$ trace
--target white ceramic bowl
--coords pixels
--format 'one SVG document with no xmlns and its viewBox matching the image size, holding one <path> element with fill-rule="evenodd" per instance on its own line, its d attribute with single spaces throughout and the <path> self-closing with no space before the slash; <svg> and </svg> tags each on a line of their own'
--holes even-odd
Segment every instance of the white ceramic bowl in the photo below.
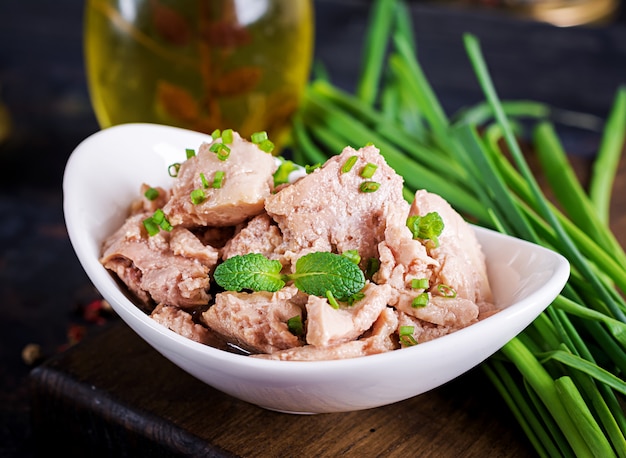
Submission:
<svg viewBox="0 0 626 458">
<path fill-rule="evenodd" d="M 208 136 L 176 128 L 143 124 L 127 124 L 103 130 L 84 140 L 74 151 L 67 164 L 63 182 L 65 219 L 70 239 L 80 262 L 94 285 L 122 319 L 139 335 L 164 356 L 189 373 L 213 387 L 235 397 L 268 409 L 293 413 L 316 413 L 360 410 L 389 404 L 418 395 L 441 385 L 462 374 L 488 358 L 535 319 L 561 291 L 569 276 L 569 264 L 562 256 L 536 245 L 477 227 L 476 232 L 485 252 L 496 303 L 503 311 L 457 332 L 417 346 L 376 355 L 339 361 L 289 362 L 257 359 L 226 352 L 194 342 L 167 329 L 154 321 L 133 304 L 111 275 L 98 261 L 101 243 L 124 220 L 129 202 L 135 197 L 142 182 L 169 187 L 172 180 L 167 173 L 168 164 L 185 159 L 185 148 L 197 148 Z"/>
</svg>

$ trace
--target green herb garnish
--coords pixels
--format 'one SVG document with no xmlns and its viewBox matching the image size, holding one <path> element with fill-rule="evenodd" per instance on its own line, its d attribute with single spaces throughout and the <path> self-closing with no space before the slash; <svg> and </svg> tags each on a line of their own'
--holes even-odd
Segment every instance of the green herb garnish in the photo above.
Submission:
<svg viewBox="0 0 626 458">
<path fill-rule="evenodd" d="M 379 259 L 375 258 L 369 258 L 367 262 L 366 270 L 365 273 L 366 277 L 370 279 L 376 274 L 380 267 L 380 263 Z"/>
<path fill-rule="evenodd" d="M 419 308 L 423 307 L 427 305 L 429 301 L 429 295 L 425 291 L 414 298 L 411 304 L 411 307 L 415 308 Z"/>
<path fill-rule="evenodd" d="M 272 153 L 275 147 L 274 143 L 268 139 L 261 142 L 257 145 L 261 150 L 267 153 Z"/>
<path fill-rule="evenodd" d="M 217 142 L 212 144 L 209 148 L 210 151 L 216 153 L 217 156 L 219 160 L 225 161 L 229 156 L 231 151 L 230 149 L 226 144 Z"/>
<path fill-rule="evenodd" d="M 153 236 L 157 234 L 160 230 L 159 226 L 155 223 L 151 217 L 147 218 L 143 220 L 143 225 L 146 230 L 147 231 L 149 236 Z"/>
<path fill-rule="evenodd" d="M 314 252 L 297 259 L 295 272 L 290 274 L 281 274 L 282 266 L 279 261 L 271 260 L 260 254 L 256 253 L 235 256 L 226 260 L 217 267 L 214 273 L 214 279 L 223 289 L 235 291 L 246 290 L 275 292 L 282 288 L 287 281 L 293 281 L 295 286 L 304 293 L 326 298 L 329 291 L 335 298 L 343 299 L 349 297 L 363 288 L 365 284 L 365 278 L 363 272 L 349 259 L 341 255 L 328 252 Z"/>
<path fill-rule="evenodd" d="M 378 190 L 380 186 L 380 183 L 372 181 L 366 181 L 362 183 L 361 183 L 359 187 L 359 190 L 364 193 L 369 193 L 374 192 Z"/>
<path fill-rule="evenodd" d="M 347 250 L 342 253 L 342 256 L 346 257 L 351 260 L 351 261 L 357 265 L 359 265 L 360 261 L 361 261 L 361 257 L 358 251 L 359 250 L 354 249 L 352 250 Z"/>
<path fill-rule="evenodd" d="M 281 275 L 282 265 L 278 260 L 271 260 L 258 253 L 251 253 L 247 254 L 234 256 L 226 260 L 217 266 L 213 276 L 216 283 L 226 290 L 233 291 L 249 290 L 274 292 L 283 288 L 285 284 L 284 275 Z"/>
<path fill-rule="evenodd" d="M 312 165 L 307 165 L 305 166 L 305 170 L 306 174 L 310 174 L 311 173 L 315 170 L 321 167 L 321 163 L 317 163 Z"/>
<path fill-rule="evenodd" d="M 417 345 L 417 341 L 415 339 L 413 335 L 414 331 L 414 326 L 400 326 L 398 329 L 400 343 L 405 346 L 412 346 Z"/>
<path fill-rule="evenodd" d="M 360 173 L 360 176 L 367 179 L 372 178 L 372 177 L 375 173 L 378 167 L 376 164 L 371 163 L 367 163 L 362 169 Z"/>
<path fill-rule="evenodd" d="M 206 189 L 207 188 L 209 187 L 209 182 L 204 173 L 202 172 L 200 172 L 199 176 L 200 176 L 202 187 Z"/>
<path fill-rule="evenodd" d="M 257 132 L 252 134 L 251 141 L 259 147 L 263 151 L 267 153 L 271 153 L 275 146 L 273 142 L 269 140 L 267 132 L 263 131 Z"/>
<path fill-rule="evenodd" d="M 281 160 L 280 164 L 273 177 L 275 187 L 281 184 L 289 183 L 289 176 L 291 172 L 292 172 L 298 169 L 295 163 L 289 160 L 285 160 L 284 158 L 278 158 Z"/>
<path fill-rule="evenodd" d="M 168 174 L 172 177 L 177 177 L 180 169 L 181 165 L 180 163 L 172 163 L 168 168 Z"/>
<path fill-rule="evenodd" d="M 159 191 L 156 189 L 152 187 L 149 187 L 144 193 L 144 195 L 148 200 L 153 201 L 159 196 Z"/>
<path fill-rule="evenodd" d="M 329 291 L 337 298 L 341 299 L 346 298 L 361 290 L 365 284 L 365 277 L 360 268 L 349 259 L 341 255 L 328 252 L 314 252 L 301 257 L 296 261 L 296 271 L 288 277 L 293 280 L 296 287 L 305 293 L 322 297 Z"/>
<path fill-rule="evenodd" d="M 326 297 L 330 305 L 335 309 L 339 309 L 339 304 L 333 294 L 329 289 L 327 292 L 326 290 Z"/>
<path fill-rule="evenodd" d="M 360 291 L 353 294 L 346 299 L 345 299 L 348 305 L 351 306 L 365 297 L 365 294 L 361 291 Z"/>
<path fill-rule="evenodd" d="M 198 188 L 199 189 L 194 189 L 190 194 L 190 198 L 192 202 L 194 205 L 198 205 L 202 203 L 206 199 L 206 195 L 202 189 Z"/>
<path fill-rule="evenodd" d="M 173 228 L 162 209 L 157 209 L 153 214 L 153 215 L 143 220 L 143 227 L 148 231 L 149 236 L 153 236 L 157 234 L 161 228 L 166 231 L 171 231 Z"/>
<path fill-rule="evenodd" d="M 356 155 L 353 155 L 348 158 L 341 168 L 341 173 L 346 173 L 350 171 L 356 163 L 356 162 L 358 158 Z"/>
<path fill-rule="evenodd" d="M 215 172 L 213 180 L 212 185 L 213 188 L 217 189 L 222 188 L 225 175 L 225 172 L 219 170 Z"/>
<path fill-rule="evenodd" d="M 444 224 L 440 215 L 436 212 L 431 212 L 423 216 L 417 215 L 408 216 L 406 224 L 411 231 L 414 239 L 425 240 L 431 240 L 435 247 L 439 247 L 439 242 L 438 238 L 444 230 Z"/>
<path fill-rule="evenodd" d="M 455 289 L 448 285 L 443 284 L 439 284 L 437 287 L 442 296 L 448 298 L 454 298 L 458 295 Z"/>
<path fill-rule="evenodd" d="M 412 279 L 411 282 L 411 288 L 416 289 L 427 289 L 429 286 L 429 280 L 426 278 L 421 278 L 419 279 Z"/>
<path fill-rule="evenodd" d="M 292 317 L 287 320 L 287 325 L 289 330 L 292 334 L 296 336 L 300 336 L 304 335 L 304 327 L 302 321 L 301 315 L 297 315 Z"/>
<path fill-rule="evenodd" d="M 255 144 L 259 145 L 258 144 L 263 142 L 264 141 L 269 139 L 266 131 L 259 131 L 261 132 L 256 132 L 251 135 L 251 141 Z"/>
<path fill-rule="evenodd" d="M 232 144 L 233 142 L 233 130 L 231 129 L 225 129 L 222 133 L 221 137 L 224 144 Z"/>
</svg>

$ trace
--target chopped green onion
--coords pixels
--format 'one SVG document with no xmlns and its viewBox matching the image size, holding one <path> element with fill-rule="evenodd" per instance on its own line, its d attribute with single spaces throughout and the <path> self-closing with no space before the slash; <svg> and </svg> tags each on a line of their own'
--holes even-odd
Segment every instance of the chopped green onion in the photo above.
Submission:
<svg viewBox="0 0 626 458">
<path fill-rule="evenodd" d="M 357 159 L 359 158 L 355 155 L 349 157 L 344 164 L 341 169 L 341 173 L 346 173 L 350 171 L 356 163 Z"/>
<path fill-rule="evenodd" d="M 220 149 L 220 150 L 217 154 L 218 159 L 224 161 L 229 157 L 230 153 L 230 148 L 224 145 L 224 147 Z"/>
<path fill-rule="evenodd" d="M 418 308 L 423 307 L 427 305 L 429 301 L 429 295 L 425 291 L 414 298 L 411 304 L 412 308 Z"/>
<path fill-rule="evenodd" d="M 378 190 L 380 186 L 380 183 L 372 181 L 366 181 L 362 183 L 361 183 L 359 187 L 359 190 L 364 193 L 369 193 L 374 192 Z"/>
<path fill-rule="evenodd" d="M 423 216 L 415 215 L 408 216 L 406 224 L 411 231 L 414 239 L 425 240 L 431 240 L 434 244 L 435 248 L 439 246 L 438 236 L 439 237 L 443 231 L 444 225 L 442 218 L 437 212 L 431 212 Z"/>
<path fill-rule="evenodd" d="M 180 169 L 181 165 L 180 163 L 172 163 L 168 168 L 168 174 L 172 177 L 177 177 Z"/>
<path fill-rule="evenodd" d="M 305 166 L 305 170 L 306 174 L 310 174 L 311 173 L 315 170 L 321 167 L 321 163 L 317 163 L 313 165 L 307 165 Z"/>
<path fill-rule="evenodd" d="M 292 161 L 281 158 L 281 162 L 273 177 L 274 186 L 276 187 L 281 184 L 289 183 L 289 176 L 293 171 L 297 170 L 297 165 Z"/>
<path fill-rule="evenodd" d="M 267 153 L 271 153 L 274 150 L 275 146 L 273 142 L 268 139 L 261 142 L 257 145 L 261 150 Z"/>
<path fill-rule="evenodd" d="M 156 189 L 152 187 L 149 187 L 144 193 L 144 195 L 148 200 L 153 201 L 159 196 L 159 191 Z"/>
<path fill-rule="evenodd" d="M 361 260 L 361 256 L 359 254 L 358 250 L 354 249 L 352 250 L 347 250 L 342 253 L 342 256 L 344 256 L 351 260 L 354 263 L 358 265 L 359 264 Z"/>
<path fill-rule="evenodd" d="M 143 225 L 147 231 L 149 235 L 149 236 L 153 236 L 159 233 L 159 228 L 158 224 L 154 221 L 152 217 L 148 217 L 143 220 Z"/>
<path fill-rule="evenodd" d="M 443 297 L 451 298 L 455 298 L 457 295 L 457 293 L 451 286 L 443 284 L 439 284 L 437 287 L 439 291 Z"/>
<path fill-rule="evenodd" d="M 233 140 L 233 130 L 231 129 L 225 129 L 222 133 L 222 142 L 225 144 L 232 144 Z"/>
<path fill-rule="evenodd" d="M 216 153 L 217 156 L 219 160 L 225 161 L 229 156 L 231 151 L 229 147 L 223 143 L 218 143 L 216 142 L 211 145 L 209 149 L 212 152 Z"/>
<path fill-rule="evenodd" d="M 190 194 L 190 198 L 193 204 L 196 205 L 201 204 L 206 198 L 204 191 L 201 189 L 194 189 Z"/>
<path fill-rule="evenodd" d="M 215 140 L 221 137 L 221 131 L 219 129 L 215 129 L 211 134 L 212 139 Z"/>
<path fill-rule="evenodd" d="M 367 163 L 363 168 L 360 173 L 360 176 L 367 179 L 372 177 L 376 171 L 378 167 L 376 164 L 371 163 Z"/>
<path fill-rule="evenodd" d="M 365 294 L 361 291 L 358 292 L 353 294 L 346 299 L 347 302 L 349 306 L 351 306 L 365 297 Z"/>
<path fill-rule="evenodd" d="M 159 232 L 159 228 L 168 231 L 172 231 L 173 227 L 166 218 L 165 214 L 162 209 L 157 209 L 152 216 L 147 218 L 143 220 L 143 224 L 147 231 L 150 236 L 154 236 Z"/>
<path fill-rule="evenodd" d="M 210 151 L 214 153 L 216 153 L 221 149 L 223 148 L 223 144 L 221 143 L 216 142 L 212 144 L 211 145 L 209 148 Z"/>
<path fill-rule="evenodd" d="M 413 335 L 414 331 L 414 326 L 399 326 L 398 330 L 399 334 L 399 339 L 401 344 L 407 346 L 413 346 L 418 344 Z"/>
<path fill-rule="evenodd" d="M 162 209 L 156 209 L 152 217 L 155 222 L 164 230 L 168 231 L 172 230 L 172 226 L 167 219 L 166 215 L 165 214 Z"/>
<path fill-rule="evenodd" d="M 292 334 L 296 336 L 300 336 L 304 335 L 304 327 L 302 321 L 301 315 L 295 315 L 287 320 L 287 325 L 289 330 Z"/>
<path fill-rule="evenodd" d="M 252 142 L 258 145 L 264 141 L 268 140 L 268 135 L 266 131 L 259 131 L 261 132 L 256 132 L 252 134 L 251 139 Z"/>
<path fill-rule="evenodd" d="M 207 188 L 209 187 L 209 183 L 204 173 L 202 172 L 199 173 L 203 188 Z"/>
<path fill-rule="evenodd" d="M 378 271 L 380 267 L 380 263 L 379 259 L 375 258 L 369 258 L 367 264 L 365 274 L 367 278 L 372 278 L 374 274 Z"/>
<path fill-rule="evenodd" d="M 326 297 L 330 305 L 335 309 L 339 309 L 339 305 L 337 301 L 332 292 L 333 291 L 327 290 L 326 293 Z"/>
<path fill-rule="evenodd" d="M 194 149 L 187 148 L 186 151 L 186 158 L 189 159 L 192 157 L 193 157 L 197 154 L 196 153 Z"/>
<path fill-rule="evenodd" d="M 411 280 L 411 288 L 416 289 L 427 289 L 429 286 L 429 282 L 428 278 L 420 278 L 418 279 L 416 278 Z"/>
<path fill-rule="evenodd" d="M 225 174 L 225 172 L 219 170 L 215 172 L 215 173 L 212 185 L 212 187 L 218 189 L 222 187 Z"/>
</svg>

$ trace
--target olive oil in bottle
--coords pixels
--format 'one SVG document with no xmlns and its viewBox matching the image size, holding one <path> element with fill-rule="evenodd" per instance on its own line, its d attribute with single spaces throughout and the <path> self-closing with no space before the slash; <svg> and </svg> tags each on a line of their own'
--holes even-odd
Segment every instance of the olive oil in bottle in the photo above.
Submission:
<svg viewBox="0 0 626 458">
<path fill-rule="evenodd" d="M 267 131 L 271 139 L 280 146 L 288 132 L 290 118 L 296 109 L 309 76 L 313 43 L 313 14 L 311 0 L 88 0 L 85 13 L 84 44 L 88 83 L 93 107 L 101 128 L 129 122 L 144 122 L 171 125 L 209 133 L 217 129 L 232 128 L 249 138 L 253 132 Z"/>
</svg>

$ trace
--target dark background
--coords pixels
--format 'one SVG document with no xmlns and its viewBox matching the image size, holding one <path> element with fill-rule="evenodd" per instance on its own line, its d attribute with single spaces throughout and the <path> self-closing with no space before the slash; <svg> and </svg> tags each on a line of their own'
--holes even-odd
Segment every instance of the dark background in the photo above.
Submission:
<svg viewBox="0 0 626 458">
<path fill-rule="evenodd" d="M 8 138 L 0 139 L 0 217 L 0 456 L 30 456 L 33 452 L 29 415 L 27 375 L 34 365 L 59 352 L 96 325 L 85 318 L 85 309 L 97 296 L 74 255 L 65 230 L 62 211 L 62 175 L 66 159 L 81 140 L 98 130 L 89 102 L 83 65 L 82 34 L 83 2 L 76 0 L 0 1 L 0 103 L 8 112 L 13 124 Z M 496 11 L 412 1 L 412 7 L 421 64 L 448 112 L 482 99 L 462 46 L 461 36 L 464 31 L 478 35 L 501 98 L 542 100 L 558 107 L 587 113 L 599 120 L 605 117 L 618 85 L 626 83 L 626 24 L 623 7 L 606 24 L 562 29 Z M 370 2 L 363 0 L 316 0 L 316 58 L 325 64 L 334 82 L 347 89 L 354 86 L 360 63 L 360 51 Z M 594 130 L 565 133 L 572 154 L 592 154 L 599 136 Z M 21 351 L 33 343 L 42 353 L 31 361 L 24 361 Z"/>
</svg>

